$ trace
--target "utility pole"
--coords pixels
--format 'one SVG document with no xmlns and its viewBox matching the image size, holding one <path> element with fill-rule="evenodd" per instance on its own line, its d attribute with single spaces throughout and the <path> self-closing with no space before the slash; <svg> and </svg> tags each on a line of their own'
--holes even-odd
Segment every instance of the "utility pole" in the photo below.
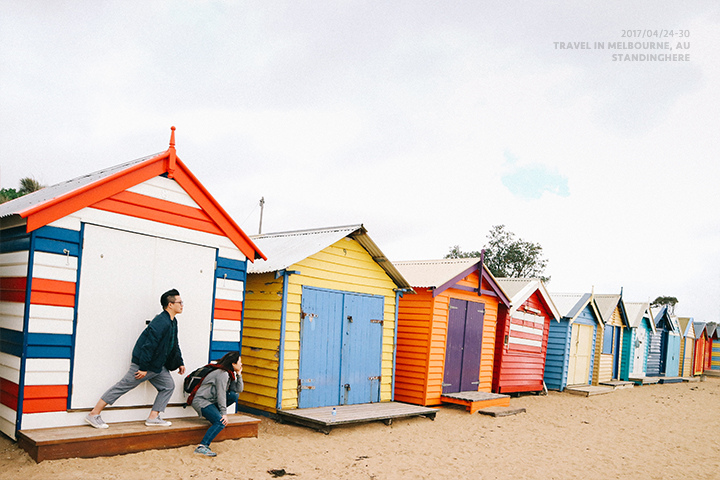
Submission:
<svg viewBox="0 0 720 480">
<path fill-rule="evenodd" d="M 259 202 L 260 208 L 260 213 L 259 230 L 258 234 L 262 234 L 262 227 L 263 213 L 265 200 L 263 195 L 260 200 Z"/>
</svg>

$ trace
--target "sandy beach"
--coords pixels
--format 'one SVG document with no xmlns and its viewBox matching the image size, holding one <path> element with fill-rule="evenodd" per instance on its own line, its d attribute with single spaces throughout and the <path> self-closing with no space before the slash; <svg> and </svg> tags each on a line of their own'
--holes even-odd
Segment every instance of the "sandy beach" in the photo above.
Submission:
<svg viewBox="0 0 720 480">
<path fill-rule="evenodd" d="M 547 396 L 528 395 L 511 399 L 511 406 L 525 408 L 527 413 L 499 418 L 467 413 L 460 407 L 443 406 L 434 421 L 421 417 L 397 421 L 389 426 L 379 422 L 338 428 L 326 435 L 302 427 L 280 424 L 264 418 L 257 438 L 221 442 L 211 445 L 219 455 L 213 459 L 194 455 L 192 446 L 111 457 L 49 461 L 37 464 L 11 440 L 0 436 L 0 477 L 7 480 L 62 479 L 274 479 L 268 470 L 284 470 L 289 479 L 521 479 L 720 479 L 720 378 L 708 377 L 705 382 L 642 386 L 591 397 L 552 392 Z"/>
</svg>

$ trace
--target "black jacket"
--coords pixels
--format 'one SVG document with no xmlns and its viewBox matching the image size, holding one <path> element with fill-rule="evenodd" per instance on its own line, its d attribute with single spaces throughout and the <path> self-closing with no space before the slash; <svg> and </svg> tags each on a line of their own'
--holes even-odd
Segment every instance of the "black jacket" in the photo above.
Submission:
<svg viewBox="0 0 720 480">
<path fill-rule="evenodd" d="M 132 356 L 132 362 L 139 365 L 139 370 L 143 371 L 160 372 L 164 366 L 169 370 L 175 370 L 184 364 L 178 341 L 177 321 L 170 318 L 168 311 L 163 311 L 154 318 L 139 337 L 133 349 Z"/>
</svg>

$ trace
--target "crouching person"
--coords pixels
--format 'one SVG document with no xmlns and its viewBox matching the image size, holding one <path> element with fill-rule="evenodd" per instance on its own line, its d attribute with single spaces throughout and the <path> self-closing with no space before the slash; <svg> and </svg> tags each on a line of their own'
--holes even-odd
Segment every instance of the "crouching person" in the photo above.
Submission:
<svg viewBox="0 0 720 480">
<path fill-rule="evenodd" d="M 217 369 L 206 375 L 195 394 L 191 405 L 199 414 L 208 420 L 211 424 L 201 442 L 193 452 L 208 456 L 217 456 L 209 447 L 213 439 L 224 429 L 228 422 L 227 415 L 227 407 L 238 401 L 238 393 L 243 392 L 243 381 L 241 376 L 242 366 L 239 351 L 226 353 L 216 364 Z"/>
</svg>

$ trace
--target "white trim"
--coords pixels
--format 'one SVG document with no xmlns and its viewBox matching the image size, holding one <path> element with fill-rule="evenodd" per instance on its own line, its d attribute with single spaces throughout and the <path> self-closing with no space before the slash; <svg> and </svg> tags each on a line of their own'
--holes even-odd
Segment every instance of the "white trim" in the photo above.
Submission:
<svg viewBox="0 0 720 480">
<path fill-rule="evenodd" d="M 77 278 L 78 258 L 73 256 L 48 253 L 44 252 L 36 252 L 34 257 L 33 268 L 33 278 L 38 278 L 72 282 L 76 282 Z"/>
<path fill-rule="evenodd" d="M 523 338 L 514 337 L 510 336 L 508 340 L 509 344 L 517 344 L 536 347 L 542 348 L 542 341 L 538 340 L 531 340 Z"/>
<path fill-rule="evenodd" d="M 241 338 L 239 331 L 233 331 L 213 329 L 212 340 L 215 341 L 240 342 Z"/>
<path fill-rule="evenodd" d="M 74 309 L 71 307 L 64 307 L 40 305 L 31 305 L 30 310 L 30 318 L 28 327 L 28 331 L 32 333 L 44 333 L 73 334 Z"/>
<path fill-rule="evenodd" d="M 217 299 L 239 301 L 243 301 L 244 297 L 244 283 L 245 282 L 221 278 L 216 278 L 216 293 L 215 298 Z"/>
<path fill-rule="evenodd" d="M 520 332 L 525 333 L 542 336 L 544 331 L 545 330 L 532 327 L 523 326 L 514 324 L 510 324 L 510 334 L 515 331 L 516 332 Z"/>
<path fill-rule="evenodd" d="M 201 208 L 179 184 L 174 180 L 159 176 L 150 179 L 142 183 L 126 189 L 131 192 L 174 203 L 199 209 Z"/>
</svg>

